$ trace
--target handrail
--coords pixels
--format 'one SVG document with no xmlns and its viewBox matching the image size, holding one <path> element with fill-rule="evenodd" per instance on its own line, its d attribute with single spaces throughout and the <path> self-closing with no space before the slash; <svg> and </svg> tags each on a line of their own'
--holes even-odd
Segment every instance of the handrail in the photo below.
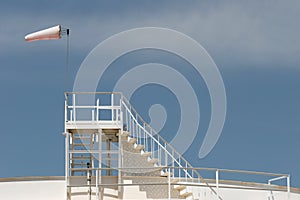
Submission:
<svg viewBox="0 0 300 200">
<path fill-rule="evenodd" d="M 163 157 L 166 165 L 168 165 L 168 161 L 172 161 L 172 166 L 178 165 L 178 176 L 182 178 L 181 171 L 185 179 L 190 179 L 194 181 L 195 177 L 198 182 L 202 182 L 206 184 L 216 196 L 217 193 L 203 178 L 198 171 L 194 170 L 189 171 L 192 167 L 190 163 L 180 154 L 163 138 L 140 116 L 136 110 L 130 103 L 122 93 L 118 92 L 65 92 L 66 104 L 66 109 L 70 109 L 73 110 L 73 117 L 71 113 L 70 116 L 77 122 L 76 115 L 76 109 L 97 109 L 96 117 L 96 121 L 98 121 L 98 109 L 103 108 L 120 110 L 120 117 L 123 117 L 123 108 L 127 117 L 128 113 L 130 116 L 130 123 L 128 128 L 132 128 L 131 132 L 137 136 L 137 144 L 142 144 L 141 140 L 142 136 L 150 138 L 150 144 L 144 142 L 145 148 L 151 149 L 153 154 L 152 158 L 154 158 L 154 154 L 157 153 L 158 164 L 162 165 L 163 161 Z M 111 95 L 111 102 L 113 100 L 113 95 L 118 95 L 121 102 L 117 105 L 113 105 L 113 101 L 109 106 L 99 106 L 98 101 L 96 106 L 86 105 L 75 105 L 75 96 L 82 94 L 94 95 L 91 100 L 95 99 L 96 95 Z M 74 105 L 68 105 L 68 95 L 71 95 L 73 101 L 72 104 Z M 158 151 L 153 151 L 156 147 Z M 92 110 L 92 119 L 94 115 Z M 123 119 L 117 121 L 121 121 L 123 124 Z M 173 175 L 174 177 L 174 167 L 173 169 Z M 114 122 L 112 117 L 112 122 Z M 113 118 L 113 112 L 112 115 Z"/>
<path fill-rule="evenodd" d="M 121 106 L 124 106 L 126 111 L 128 111 L 134 121 L 142 130 L 156 142 L 156 144 L 160 146 L 173 160 L 175 162 L 179 165 L 179 169 L 183 169 L 187 179 L 187 176 L 192 179 L 193 179 L 194 173 L 194 171 L 197 176 L 197 178 L 207 185 L 214 194 L 217 195 L 218 199 L 222 200 L 222 199 L 219 195 L 204 179 L 200 174 L 198 171 L 192 170 L 192 176 L 188 171 L 188 167 L 192 169 L 192 167 L 190 163 L 176 151 L 177 150 L 173 147 L 163 138 L 147 123 L 144 120 L 138 113 L 135 109 L 123 95 L 122 94 L 121 99 L 122 103 Z M 171 149 L 174 154 L 178 156 L 179 162 L 163 145 L 158 141 L 160 140 L 167 145 Z M 158 140 L 154 138 L 152 134 L 151 134 L 142 126 L 141 125 L 136 118 L 137 118 L 142 122 L 144 126 L 146 126 L 151 130 L 150 132 L 155 134 L 158 138 Z M 179 161 L 183 161 L 186 165 L 186 167 L 183 167 Z M 131 113 L 131 108 L 132 109 L 136 117 L 135 118 L 132 112 Z M 130 106 L 130 109 L 127 107 Z"/>
<path fill-rule="evenodd" d="M 65 92 L 65 118 L 67 122 L 68 114 L 67 112 L 70 108 L 70 121 L 76 121 L 76 109 L 92 109 L 92 121 L 94 121 L 95 110 L 96 108 L 96 121 L 98 121 L 99 113 L 100 110 L 111 110 L 111 120 L 109 119 L 112 123 L 119 123 L 118 126 L 122 131 L 122 125 L 124 125 L 125 119 L 129 130 L 137 140 L 136 141 L 136 145 L 143 145 L 142 149 L 152 153 L 151 159 L 155 159 L 155 153 L 157 156 L 159 167 L 154 167 L 158 170 L 167 169 L 169 179 L 172 175 L 170 169 L 173 169 L 173 178 L 175 178 L 174 170 L 177 169 L 177 178 L 181 179 L 183 176 L 188 183 L 189 179 L 193 184 L 195 180 L 206 185 L 211 190 L 213 195 L 216 195 L 217 199 L 222 199 L 219 194 L 219 172 L 234 173 L 238 173 L 269 176 L 277 177 L 273 179 L 269 179 L 269 184 L 273 181 L 287 178 L 287 191 L 290 192 L 290 174 L 285 174 L 260 172 L 241 170 L 235 170 L 211 168 L 195 168 L 172 146 L 151 127 L 140 115 L 121 92 Z M 74 96 L 82 94 L 94 95 L 90 100 L 95 100 L 95 95 L 111 95 L 110 105 L 99 105 L 99 98 L 96 105 L 76 105 Z M 203 171 L 204 170 L 217 172 L 216 173 L 215 181 L 216 179 L 215 187 L 217 191 L 211 186 L 210 186 L 208 181 L 202 177 L 199 171 Z M 71 95 L 73 102 L 68 106 L 68 95 Z M 118 95 L 117 100 L 121 100 L 115 104 L 114 95 Z M 120 170 L 126 168 L 118 168 L 114 170 Z M 162 167 L 164 162 L 167 166 Z M 169 165 L 171 160 L 172 166 Z M 184 176 L 181 175 L 182 170 Z M 76 171 L 76 169 L 70 169 L 72 170 Z M 147 138 L 151 138 L 148 141 Z M 83 168 L 79 169 L 83 171 Z M 90 167 L 89 170 L 93 170 Z M 110 168 L 111 170 L 115 168 Z"/>
</svg>

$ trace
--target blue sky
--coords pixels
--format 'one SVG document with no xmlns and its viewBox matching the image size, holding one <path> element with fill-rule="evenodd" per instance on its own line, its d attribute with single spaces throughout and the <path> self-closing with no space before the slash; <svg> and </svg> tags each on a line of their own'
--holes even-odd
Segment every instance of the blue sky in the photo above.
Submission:
<svg viewBox="0 0 300 200">
<path fill-rule="evenodd" d="M 203 128 L 185 155 L 194 166 L 252 170 L 273 172 L 288 173 L 292 175 L 292 185 L 300 187 L 300 161 L 298 157 L 300 150 L 300 77 L 300 27 L 300 2 L 295 0 L 283 1 L 149 1 L 92 1 L 88 3 L 81 1 L 39 1 L 14 1 L 1 2 L 0 11 L 0 35 L 0 85 L 1 93 L 0 104 L 1 108 L 0 177 L 43 175 L 64 175 L 64 139 L 61 135 L 63 128 L 63 107 L 65 84 L 65 69 L 66 39 L 28 43 L 24 42 L 24 35 L 36 30 L 59 24 L 71 29 L 70 86 L 83 60 L 97 44 L 112 35 L 133 28 L 151 26 L 170 28 L 185 33 L 203 45 L 217 65 L 223 78 L 227 96 L 227 116 L 222 134 L 213 151 L 202 160 L 197 157 L 205 128 L 209 119 L 209 99 L 203 83 L 199 86 L 201 92 L 197 93 L 203 100 L 200 106 L 204 111 Z M 154 86 L 142 88 L 133 96 L 132 101 L 148 121 L 147 110 L 151 104 L 159 102 L 150 98 L 143 99 L 143 104 L 139 103 L 138 98 L 147 94 L 165 94 L 167 99 L 172 95 L 162 88 Z M 129 55 L 124 61 L 124 65 L 134 64 L 139 59 L 149 60 L 149 55 L 161 62 L 171 64 L 177 60 L 168 55 L 157 58 L 158 52 L 144 52 Z M 175 127 L 176 119 L 170 118 L 161 135 L 171 139 L 170 130 Z M 199 81 L 190 75 L 191 82 Z M 101 87 L 109 90 L 109 85 Z M 171 105 L 177 105 L 175 100 Z"/>
</svg>

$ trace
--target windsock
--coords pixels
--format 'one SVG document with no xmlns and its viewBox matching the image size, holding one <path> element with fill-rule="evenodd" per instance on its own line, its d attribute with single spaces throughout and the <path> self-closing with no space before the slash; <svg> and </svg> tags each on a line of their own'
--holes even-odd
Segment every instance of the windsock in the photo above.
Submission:
<svg viewBox="0 0 300 200">
<path fill-rule="evenodd" d="M 61 37 L 61 26 L 59 25 L 46 29 L 42 30 L 32 33 L 29 34 L 25 36 L 25 40 L 28 42 L 42 40 L 49 40 L 60 39 Z"/>
</svg>

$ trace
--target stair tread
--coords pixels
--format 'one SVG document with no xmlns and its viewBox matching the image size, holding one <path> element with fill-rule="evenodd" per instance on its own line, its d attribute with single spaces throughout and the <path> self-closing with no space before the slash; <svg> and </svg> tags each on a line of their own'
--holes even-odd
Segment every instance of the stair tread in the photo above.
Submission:
<svg viewBox="0 0 300 200">
<path fill-rule="evenodd" d="M 73 144 L 73 146 L 89 146 L 93 144 L 83 143 L 76 143 L 78 144 Z"/>
<path fill-rule="evenodd" d="M 128 142 L 133 144 L 134 143 L 138 140 L 135 138 L 130 138 L 129 136 L 128 141 Z"/>
<path fill-rule="evenodd" d="M 186 186 L 182 185 L 174 185 L 174 189 L 178 190 L 182 190 L 186 188 Z"/>
<path fill-rule="evenodd" d="M 123 132 L 121 135 L 124 136 L 130 136 L 130 132 L 124 131 Z"/>
<path fill-rule="evenodd" d="M 172 176 L 174 174 L 171 172 L 166 172 L 162 171 L 161 176 L 164 177 Z"/>
<path fill-rule="evenodd" d="M 158 159 L 154 158 L 150 158 L 148 161 L 148 162 L 153 163 L 153 164 L 158 162 Z"/>
<path fill-rule="evenodd" d="M 145 152 L 141 152 L 141 155 L 146 157 L 151 155 L 151 152 L 143 151 Z"/>
<path fill-rule="evenodd" d="M 89 160 L 92 158 L 90 157 L 74 157 L 70 158 L 70 160 Z"/>
<path fill-rule="evenodd" d="M 133 147 L 137 150 L 140 150 L 144 149 L 144 145 L 135 144 L 134 146 L 136 147 Z"/>
<path fill-rule="evenodd" d="M 187 192 L 187 191 L 184 193 L 179 195 L 182 197 L 187 197 L 192 195 L 192 192 Z"/>
<path fill-rule="evenodd" d="M 81 136 L 83 137 L 76 137 L 72 138 L 75 140 L 82 139 L 91 139 L 91 137 L 85 137 Z"/>
</svg>

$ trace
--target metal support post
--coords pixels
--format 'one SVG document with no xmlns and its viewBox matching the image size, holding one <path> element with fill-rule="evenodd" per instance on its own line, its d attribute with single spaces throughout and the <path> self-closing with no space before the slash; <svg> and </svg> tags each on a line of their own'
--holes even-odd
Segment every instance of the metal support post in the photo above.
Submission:
<svg viewBox="0 0 300 200">
<path fill-rule="evenodd" d="M 114 121 L 114 95 L 112 92 L 111 97 L 111 108 L 112 106 L 111 113 L 112 121 Z"/>
<path fill-rule="evenodd" d="M 92 175 L 91 170 L 89 168 L 91 167 L 89 162 L 88 164 L 87 162 L 87 184 L 89 187 L 88 193 L 89 195 L 89 200 L 91 200 L 92 191 L 91 188 L 91 180 L 92 176 L 91 178 Z"/>
<path fill-rule="evenodd" d="M 169 167 L 168 169 L 168 200 L 171 200 L 171 179 L 170 172 L 171 172 Z"/>
<path fill-rule="evenodd" d="M 65 191 L 66 198 L 64 199 L 68 199 L 68 194 L 70 190 L 68 187 L 69 185 L 69 166 L 70 162 L 69 157 L 69 133 L 65 131 L 64 133 L 65 137 L 65 174 L 66 192 Z"/>
<path fill-rule="evenodd" d="M 290 200 L 290 175 L 288 175 L 287 178 L 287 199 Z"/>
<path fill-rule="evenodd" d="M 100 170 L 98 174 L 98 183 L 100 183 L 101 185 L 102 181 L 102 169 L 101 171 L 102 165 L 102 129 L 99 129 L 98 132 L 98 167 Z"/>
<path fill-rule="evenodd" d="M 98 180 L 99 182 L 98 177 L 99 169 L 96 169 L 96 199 L 99 200 L 99 185 Z"/>
<path fill-rule="evenodd" d="M 217 200 L 218 200 L 220 196 L 219 195 L 219 170 L 216 170 L 216 184 L 217 196 Z"/>
<path fill-rule="evenodd" d="M 73 105 L 73 120 L 76 121 L 76 96 L 74 93 L 72 99 L 73 100 L 72 105 L 73 103 L 72 107 Z"/>
</svg>

